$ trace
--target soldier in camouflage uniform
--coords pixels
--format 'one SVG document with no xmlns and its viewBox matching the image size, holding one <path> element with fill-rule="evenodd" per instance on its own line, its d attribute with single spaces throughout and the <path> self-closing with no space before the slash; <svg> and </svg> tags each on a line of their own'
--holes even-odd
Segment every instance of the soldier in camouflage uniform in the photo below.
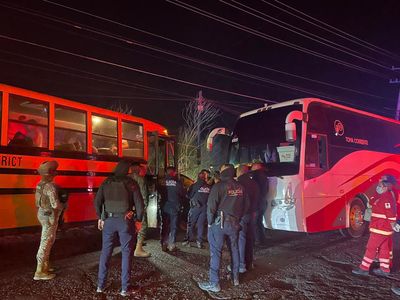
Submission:
<svg viewBox="0 0 400 300">
<path fill-rule="evenodd" d="M 63 207 L 58 198 L 58 194 L 56 186 L 53 180 L 56 175 L 56 170 L 59 164 L 55 161 L 46 161 L 41 164 L 38 169 L 38 173 L 41 175 L 41 179 L 36 188 L 35 199 L 35 203 L 38 208 L 38 212 L 37 217 L 42 227 L 41 240 L 37 255 L 37 268 L 34 276 L 34 280 L 46 280 L 53 279 L 56 275 L 49 272 L 49 260 L 50 252 L 55 240 L 59 217 Z"/>
<path fill-rule="evenodd" d="M 146 210 L 148 205 L 148 190 L 145 178 L 146 172 L 147 171 L 146 167 L 135 162 L 131 167 L 131 175 L 132 179 L 138 183 L 142 197 L 143 198 L 145 207 L 144 208 L 143 217 L 141 225 L 141 228 L 138 233 L 137 238 L 137 242 L 134 254 L 135 257 L 141 257 L 146 258 L 151 256 L 151 254 L 147 252 L 143 249 L 143 244 L 145 239 L 146 233 L 148 227 L 147 214 Z"/>
</svg>

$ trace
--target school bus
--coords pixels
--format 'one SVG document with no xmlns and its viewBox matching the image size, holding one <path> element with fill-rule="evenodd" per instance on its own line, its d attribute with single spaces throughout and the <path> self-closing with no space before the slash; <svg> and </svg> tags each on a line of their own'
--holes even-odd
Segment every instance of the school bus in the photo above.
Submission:
<svg viewBox="0 0 400 300">
<path fill-rule="evenodd" d="M 36 168 L 45 160 L 55 160 L 59 163 L 58 174 L 55 179 L 56 184 L 69 193 L 68 206 L 64 218 L 67 223 L 88 221 L 96 219 L 93 203 L 94 196 L 99 186 L 105 178 L 111 174 L 117 162 L 121 159 L 147 164 L 149 173 L 155 176 L 167 166 L 176 165 L 175 150 L 175 143 L 165 127 L 149 120 L 101 108 L 6 85 L 0 84 L 1 117 L 0 150 L 0 231 L 38 225 L 34 200 L 35 185 L 41 180 Z"/>
</svg>

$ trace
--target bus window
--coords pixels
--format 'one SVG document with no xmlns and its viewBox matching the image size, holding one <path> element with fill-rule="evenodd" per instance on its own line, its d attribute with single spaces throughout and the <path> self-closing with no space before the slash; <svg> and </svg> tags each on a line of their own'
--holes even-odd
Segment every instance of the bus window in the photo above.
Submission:
<svg viewBox="0 0 400 300">
<path fill-rule="evenodd" d="M 108 155 L 118 155 L 117 130 L 117 121 L 115 120 L 102 117 L 94 115 L 92 115 L 92 138 L 93 154 Z"/>
<path fill-rule="evenodd" d="M 55 108 L 55 150 L 67 151 L 80 152 L 86 152 L 86 113 L 56 105 Z"/>
<path fill-rule="evenodd" d="M 326 136 L 311 133 L 307 135 L 306 145 L 305 166 L 305 179 L 310 179 L 318 176 L 324 173 L 328 169 L 327 160 L 327 140 Z"/>
<path fill-rule="evenodd" d="M 12 94 L 9 94 L 9 109 L 8 132 L 8 146 L 29 147 L 35 147 L 48 148 L 48 104 L 33 99 Z"/>
<path fill-rule="evenodd" d="M 143 126 L 140 124 L 130 123 L 126 122 L 122 122 L 122 152 L 123 156 L 132 157 L 143 158 L 144 156 L 143 131 Z"/>
</svg>

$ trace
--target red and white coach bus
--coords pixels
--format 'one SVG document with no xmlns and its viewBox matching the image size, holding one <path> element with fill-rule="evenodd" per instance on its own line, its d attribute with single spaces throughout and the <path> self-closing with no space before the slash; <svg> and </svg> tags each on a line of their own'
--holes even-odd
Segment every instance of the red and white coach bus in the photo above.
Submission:
<svg viewBox="0 0 400 300">
<path fill-rule="evenodd" d="M 1 117 L 0 160 L 0 231 L 4 230 L 38 225 L 34 200 L 34 189 L 40 178 L 36 170 L 43 161 L 55 159 L 59 164 L 58 173 L 55 182 L 69 193 L 68 208 L 65 213 L 65 222 L 82 222 L 96 219 L 93 201 L 95 193 L 102 182 L 112 171 L 117 161 L 123 158 L 133 161 L 147 163 L 150 171 L 155 175 L 167 165 L 175 165 L 174 142 L 163 126 L 148 120 L 35 92 L 0 84 Z"/>
<path fill-rule="evenodd" d="M 400 123 L 392 119 L 344 106 L 313 98 L 306 98 L 281 103 L 268 106 L 242 114 L 238 120 L 234 130 L 229 159 L 232 164 L 249 163 L 260 161 L 266 163 L 269 180 L 268 205 L 264 218 L 265 228 L 305 232 L 317 232 L 340 229 L 354 237 L 361 236 L 366 226 L 363 217 L 367 201 L 382 174 L 390 174 L 399 179 L 400 167 Z"/>
</svg>

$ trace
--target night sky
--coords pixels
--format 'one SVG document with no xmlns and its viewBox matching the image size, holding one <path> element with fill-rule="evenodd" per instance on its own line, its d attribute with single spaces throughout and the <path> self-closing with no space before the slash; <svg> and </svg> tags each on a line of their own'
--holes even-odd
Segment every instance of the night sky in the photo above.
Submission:
<svg viewBox="0 0 400 300">
<path fill-rule="evenodd" d="M 116 103 L 130 106 L 135 114 L 163 124 L 174 132 L 182 124 L 181 111 L 186 102 L 201 89 L 206 98 L 215 102 L 224 112 L 217 125 L 231 126 L 239 113 L 264 105 L 263 99 L 276 102 L 308 96 L 313 96 L 360 108 L 388 116 L 394 116 L 399 85 L 389 84 L 389 80 L 400 76 L 400 71 L 391 71 L 391 66 L 400 66 L 400 43 L 399 34 L 400 0 L 370 1 L 288 1 L 241 1 L 237 0 L 211 1 L 138 1 L 38 1 L 0 1 L 0 82 L 107 108 Z M 197 9 L 213 14 L 215 18 L 222 18 L 246 27 L 246 32 L 201 15 Z M 204 86 L 195 86 L 142 73 L 137 70 L 144 71 Z M 192 48 L 196 47 L 236 59 L 236 61 Z M 327 23 L 331 31 L 341 30 L 341 37 L 325 30 Z M 317 27 L 297 17 L 303 18 L 321 27 Z M 289 43 L 300 51 L 281 44 Z M 221 92 L 210 89 L 205 86 L 227 91 Z M 189 7 L 196 13 L 180 6 Z"/>
</svg>

